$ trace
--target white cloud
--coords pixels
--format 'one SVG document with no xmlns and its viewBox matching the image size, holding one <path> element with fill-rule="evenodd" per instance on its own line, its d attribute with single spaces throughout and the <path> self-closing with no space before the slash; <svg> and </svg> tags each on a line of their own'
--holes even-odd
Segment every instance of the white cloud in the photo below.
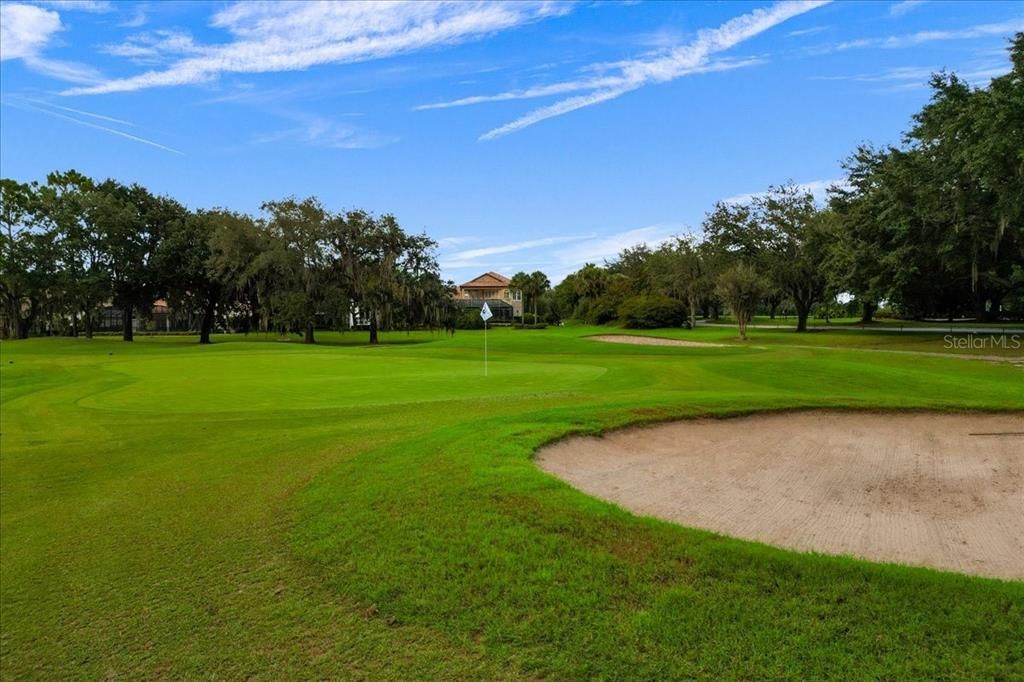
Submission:
<svg viewBox="0 0 1024 682">
<path fill-rule="evenodd" d="M 489 95 L 470 96 L 451 101 L 426 104 L 416 106 L 415 110 L 443 109 L 492 102 L 538 98 L 555 95 L 559 95 L 582 91 L 598 91 L 602 89 L 614 90 L 621 86 L 622 82 L 619 76 L 606 77 L 598 76 L 579 80 L 567 81 Z M 761 59 L 754 58 L 738 60 L 720 60 L 691 70 L 690 73 L 702 73 L 727 70 L 763 63 Z M 603 71 L 615 68 L 623 68 L 624 62 L 593 64 L 579 69 L 584 72 Z"/>
<path fill-rule="evenodd" d="M 157 30 L 131 36 L 122 43 L 106 45 L 100 48 L 102 52 L 115 56 L 124 57 L 140 64 L 160 62 L 168 58 L 201 52 L 201 48 L 196 44 L 189 33 L 173 30 Z"/>
<path fill-rule="evenodd" d="M 675 223 L 659 223 L 643 227 L 626 230 L 605 235 L 583 235 L 529 240 L 517 243 L 460 252 L 442 259 L 440 265 L 450 277 L 458 271 L 492 270 L 509 274 L 514 270 L 543 270 L 555 284 L 567 275 L 577 270 L 587 262 L 600 263 L 615 258 L 623 249 L 644 243 L 653 249 L 676 236 L 687 233 L 685 226 Z M 491 257 L 512 252 L 524 254 L 512 261 L 495 261 Z"/>
<path fill-rule="evenodd" d="M 822 202 L 825 200 L 827 191 L 830 187 L 835 186 L 842 188 L 850 187 L 844 178 L 829 180 L 817 180 L 801 183 L 794 185 L 801 191 L 811 193 L 817 202 Z M 745 204 L 765 194 L 765 191 L 761 191 L 735 195 L 722 200 L 723 203 L 738 204 Z"/>
<path fill-rule="evenodd" d="M 522 99 L 579 92 L 583 93 L 535 110 L 511 122 L 484 133 L 479 140 L 495 139 L 547 119 L 613 99 L 649 84 L 668 82 L 689 74 L 729 69 L 756 63 L 750 60 L 712 62 L 710 58 L 717 53 L 727 50 L 789 19 L 826 4 L 829 0 L 814 0 L 806 2 L 787 1 L 779 2 L 767 9 L 758 9 L 735 18 L 714 29 L 702 29 L 690 43 L 641 58 L 608 64 L 593 65 L 583 70 L 602 72 L 606 74 L 493 95 L 473 96 L 450 102 L 423 105 L 419 108 L 440 108 L 503 100 Z"/>
<path fill-rule="evenodd" d="M 257 137 L 253 142 L 262 144 L 284 141 L 297 142 L 311 146 L 333 149 L 366 149 L 382 147 L 398 141 L 397 137 L 334 120 L 326 117 L 305 114 L 291 113 L 285 115 L 296 122 L 296 126 Z"/>
<path fill-rule="evenodd" d="M 791 31 L 785 35 L 789 37 L 797 37 L 816 34 L 829 30 L 832 26 L 824 25 Z"/>
<path fill-rule="evenodd" d="M 633 229 L 594 238 L 555 252 L 556 261 L 564 267 L 576 269 L 588 262 L 597 263 L 613 259 L 624 249 L 644 244 L 652 248 L 656 248 L 673 237 L 686 231 L 686 226 L 675 223 L 660 223 Z"/>
<path fill-rule="evenodd" d="M 148 20 L 147 7 L 145 4 L 140 4 L 135 7 L 135 11 L 130 18 L 117 25 L 127 28 L 137 28 L 146 24 Z"/>
<path fill-rule="evenodd" d="M 864 74 L 821 76 L 812 77 L 812 80 L 839 81 L 846 81 L 889 85 L 875 92 L 899 92 L 926 88 L 933 74 L 940 72 L 944 68 L 936 66 L 924 67 L 912 66 L 890 68 L 875 74 Z M 959 69 L 954 71 L 958 77 L 975 86 L 983 86 L 993 78 L 1006 74 L 1012 67 L 1006 58 L 996 61 L 976 62 L 965 69 Z"/>
<path fill-rule="evenodd" d="M 487 264 L 480 260 L 497 255 L 517 252 L 571 242 L 592 239 L 594 235 L 581 235 L 579 236 L 565 236 L 536 239 L 501 245 L 461 251 L 446 255 L 441 265 L 447 269 L 455 269 L 482 266 Z"/>
<path fill-rule="evenodd" d="M 91 13 L 106 13 L 112 11 L 113 7 L 112 3 L 106 0 L 42 0 L 39 4 L 66 11 L 81 11 Z"/>
<path fill-rule="evenodd" d="M 834 49 L 841 50 L 860 48 L 904 48 L 935 41 L 960 40 L 994 36 L 1010 36 L 1015 32 L 1024 30 L 1024 18 L 1017 18 L 998 23 L 983 24 L 956 30 L 940 30 L 922 31 L 904 35 L 861 39 L 843 42 L 836 45 Z"/>
<path fill-rule="evenodd" d="M 892 4 L 889 8 L 889 15 L 895 17 L 900 17 L 915 9 L 921 5 L 924 4 L 925 0 L 905 0 Z"/>
<path fill-rule="evenodd" d="M 53 36 L 64 28 L 57 12 L 30 5 L 7 3 L 2 3 L 0 7 L 0 60 L 17 59 L 34 59 L 50 41 Z"/>
<path fill-rule="evenodd" d="M 386 2 L 345 2 L 234 3 L 214 15 L 211 25 L 231 33 L 235 40 L 225 44 L 202 46 L 199 54 L 183 58 L 162 70 L 154 70 L 127 78 L 111 80 L 95 86 L 68 90 L 65 94 L 99 94 L 207 82 L 225 73 L 257 73 L 302 70 L 317 65 L 364 61 L 477 39 L 492 33 L 571 11 L 571 4 L 537 1 L 509 3 L 489 2 L 460 2 L 449 0 L 416 1 Z"/>
<path fill-rule="evenodd" d="M 438 238 L 437 242 L 439 247 L 443 249 L 449 247 L 461 246 L 462 245 L 479 241 L 480 237 L 468 236 L 453 236 L 451 237 Z"/>
<path fill-rule="evenodd" d="M 51 78 L 78 83 L 95 83 L 101 79 L 99 72 L 90 66 L 73 62 L 51 59 L 44 56 L 44 50 L 58 33 L 64 29 L 58 12 L 31 5 L 3 2 L 0 6 L 0 61 L 19 58 L 26 67 Z"/>
<path fill-rule="evenodd" d="M 59 80 L 73 83 L 88 84 L 99 82 L 102 78 L 102 74 L 96 69 L 88 65 L 74 62 L 44 58 L 40 56 L 25 57 L 22 62 L 32 70 L 45 76 Z"/>
</svg>

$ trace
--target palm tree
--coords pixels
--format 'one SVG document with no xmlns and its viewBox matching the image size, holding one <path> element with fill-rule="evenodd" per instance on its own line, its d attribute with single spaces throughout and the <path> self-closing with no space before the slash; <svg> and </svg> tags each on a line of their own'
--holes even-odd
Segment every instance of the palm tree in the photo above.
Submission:
<svg viewBox="0 0 1024 682">
<path fill-rule="evenodd" d="M 523 299 L 523 305 L 525 310 L 526 302 L 526 298 L 529 294 L 531 290 L 531 276 L 524 272 L 518 272 L 510 279 L 509 288 L 515 292 L 519 292 Z"/>
<path fill-rule="evenodd" d="M 533 312 L 534 316 L 533 321 L 535 325 L 537 323 L 538 307 L 538 302 L 541 295 L 551 288 L 550 280 L 542 271 L 534 271 L 528 278 L 530 293 L 533 299 Z"/>
</svg>

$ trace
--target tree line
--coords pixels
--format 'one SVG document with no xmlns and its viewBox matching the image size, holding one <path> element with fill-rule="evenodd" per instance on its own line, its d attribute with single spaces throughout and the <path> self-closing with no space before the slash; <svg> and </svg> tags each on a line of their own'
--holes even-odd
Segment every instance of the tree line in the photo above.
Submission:
<svg viewBox="0 0 1024 682">
<path fill-rule="evenodd" d="M 696 321 L 697 315 L 714 318 L 728 305 L 745 335 L 745 324 L 756 311 L 774 318 L 781 308 L 795 312 L 798 330 L 804 331 L 813 310 L 826 314 L 843 307 L 868 323 L 882 304 L 899 317 L 911 319 L 973 317 L 981 321 L 1024 316 L 1024 33 L 1017 33 L 1010 48 L 1012 71 L 976 89 L 952 73 L 932 76 L 930 101 L 917 113 L 901 144 L 882 147 L 862 144 L 844 163 L 846 181 L 830 188 L 826 204 L 818 205 L 810 193 L 789 182 L 742 202 L 719 202 L 707 215 L 697 236 L 676 238 L 654 249 L 642 244 L 625 250 L 603 266 L 588 264 L 562 281 L 545 300 L 548 313 L 599 324 L 617 320 L 629 326 L 663 326 Z"/>
<path fill-rule="evenodd" d="M 448 283 L 442 282 L 434 253 L 436 243 L 425 235 L 407 234 L 392 215 L 376 216 L 361 210 L 330 212 L 315 198 L 264 202 L 259 217 L 222 209 L 191 211 L 170 197 L 156 196 L 144 187 L 107 180 L 98 182 L 75 171 L 50 173 L 44 183 L 21 183 L 8 179 L 0 180 L 0 329 L 5 337 L 26 338 L 32 331 L 92 336 L 100 310 L 113 307 L 121 310 L 123 339 L 132 341 L 135 316 L 147 316 L 158 299 L 166 300 L 172 310 L 191 319 L 191 328 L 200 330 L 200 343 L 209 343 L 214 328 L 300 333 L 306 343 L 313 343 L 317 327 L 345 328 L 353 320 L 368 329 L 370 342 L 377 343 L 379 329 L 449 326 L 453 313 Z"/>
<path fill-rule="evenodd" d="M 694 325 L 698 316 L 716 318 L 727 307 L 740 324 L 741 336 L 754 313 L 794 312 L 800 332 L 807 329 L 809 316 L 845 308 L 869 322 L 882 305 L 902 318 L 1024 317 L 1024 32 L 1010 42 L 1011 71 L 978 89 L 953 74 L 939 73 L 931 78 L 932 95 L 897 146 L 860 145 L 844 163 L 846 180 L 830 189 L 824 206 L 796 184 L 783 184 L 742 202 L 718 202 L 705 218 L 699 235 L 678 237 L 653 249 L 640 243 L 601 266 L 589 263 L 552 289 L 544 272 L 516 273 L 511 286 L 525 298 L 523 323 L 574 318 L 599 325 L 616 320 L 633 327 Z M 90 336 L 100 309 L 120 309 L 124 339 L 132 340 L 134 315 L 146 316 L 159 298 L 190 318 L 205 344 L 216 326 L 299 333 L 312 344 L 316 328 L 345 328 L 352 319 L 367 327 L 373 344 L 381 328 L 448 327 L 476 319 L 474 310 L 460 314 L 439 275 L 431 238 L 406 233 L 392 215 L 376 216 L 361 210 L 332 213 L 314 198 L 266 202 L 257 217 L 222 209 L 191 211 L 170 198 L 112 180 L 98 182 L 74 171 L 51 173 L 43 184 L 0 179 L 0 333 L 25 338 L 32 330 Z"/>
</svg>

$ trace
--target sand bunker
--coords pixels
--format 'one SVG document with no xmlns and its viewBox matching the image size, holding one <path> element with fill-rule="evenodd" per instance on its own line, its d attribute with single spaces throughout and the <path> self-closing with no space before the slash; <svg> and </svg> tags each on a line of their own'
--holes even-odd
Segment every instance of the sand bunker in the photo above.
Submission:
<svg viewBox="0 0 1024 682">
<path fill-rule="evenodd" d="M 961 415 L 806 412 L 718 420 L 704 419 L 613 432 L 602 438 L 580 437 L 553 444 L 538 452 L 538 465 L 581 490 L 616 503 L 632 511 L 726 534 L 794 549 L 856 556 L 872 560 L 919 565 L 994 577 L 1024 579 L 1024 415 L 965 414 Z"/>
<path fill-rule="evenodd" d="M 651 337 L 628 335 L 597 335 L 586 337 L 586 338 L 597 341 L 638 345 L 665 346 L 696 347 L 727 347 L 726 344 L 713 343 Z"/>
</svg>

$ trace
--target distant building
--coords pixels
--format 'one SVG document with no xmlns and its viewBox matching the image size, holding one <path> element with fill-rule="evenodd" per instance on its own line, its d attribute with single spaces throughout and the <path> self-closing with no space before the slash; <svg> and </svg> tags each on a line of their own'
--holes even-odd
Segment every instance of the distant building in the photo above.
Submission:
<svg viewBox="0 0 1024 682">
<path fill-rule="evenodd" d="M 495 321 L 510 321 L 523 315 L 522 292 L 510 289 L 510 279 L 498 273 L 492 272 L 487 272 L 457 287 L 453 293 L 456 304 L 461 308 L 479 308 L 486 302 L 494 315 Z"/>
<path fill-rule="evenodd" d="M 148 315 L 140 315 L 138 311 L 134 311 L 132 322 L 133 331 L 182 331 L 190 329 L 187 319 L 176 320 L 174 315 L 166 300 L 158 299 L 152 304 Z M 109 302 L 101 306 L 99 313 L 99 319 L 94 331 L 121 331 L 123 327 L 123 310 Z"/>
</svg>

